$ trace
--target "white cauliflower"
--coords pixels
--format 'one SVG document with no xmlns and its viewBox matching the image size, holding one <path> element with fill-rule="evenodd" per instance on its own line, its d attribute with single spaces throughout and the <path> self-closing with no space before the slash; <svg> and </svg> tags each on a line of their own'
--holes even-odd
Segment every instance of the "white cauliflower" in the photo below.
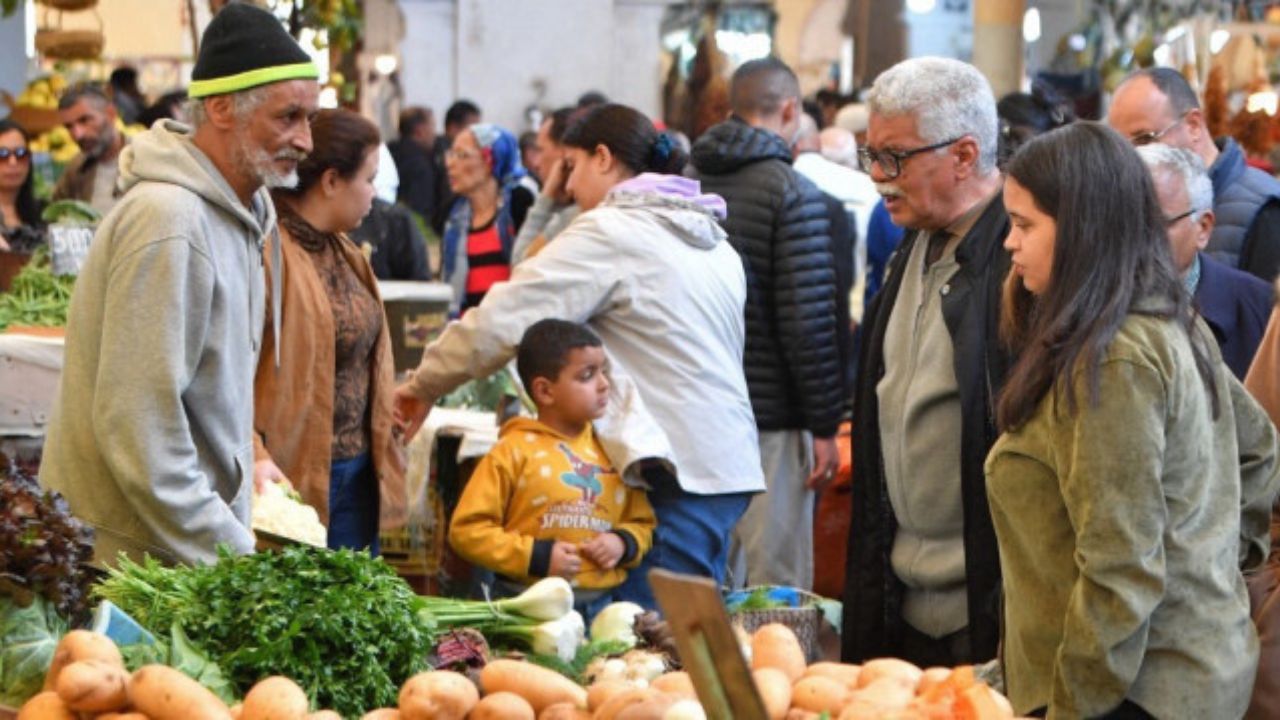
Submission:
<svg viewBox="0 0 1280 720">
<path fill-rule="evenodd" d="M 321 522 L 315 509 L 301 501 L 300 497 L 284 483 L 270 482 L 262 493 L 254 492 L 252 506 L 252 528 L 272 533 L 296 541 L 325 548 L 327 541 L 327 530 Z"/>
</svg>

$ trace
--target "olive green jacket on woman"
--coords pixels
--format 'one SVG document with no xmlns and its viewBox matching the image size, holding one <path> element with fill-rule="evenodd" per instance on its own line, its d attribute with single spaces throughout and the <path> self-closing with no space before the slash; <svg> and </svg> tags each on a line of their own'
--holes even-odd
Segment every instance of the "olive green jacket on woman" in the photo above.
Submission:
<svg viewBox="0 0 1280 720">
<path fill-rule="evenodd" d="M 1260 565 L 1269 550 L 1269 512 L 1280 483 L 1276 434 L 1269 419 L 1222 362 L 1207 329 L 1200 326 L 1214 359 L 1220 411 L 1216 419 L 1185 334 L 1174 322 L 1130 314 L 1101 362 L 1099 402 L 1091 405 L 1081 382 L 1079 407 L 1073 415 L 1049 393 L 1029 421 L 998 439 L 986 462 L 987 488 L 1000 548 L 1004 582 L 1005 628 L 1003 655 L 1009 697 L 1020 714 L 1048 706 L 1048 718 L 1086 718 L 1105 714 L 1127 698 L 1162 720 L 1241 717 L 1247 707 L 1259 654 L 1242 569 Z"/>
</svg>

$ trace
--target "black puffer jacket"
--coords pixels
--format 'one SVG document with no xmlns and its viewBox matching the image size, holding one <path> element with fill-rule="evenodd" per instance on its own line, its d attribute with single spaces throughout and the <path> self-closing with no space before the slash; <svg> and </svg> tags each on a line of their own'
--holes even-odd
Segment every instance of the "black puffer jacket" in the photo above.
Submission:
<svg viewBox="0 0 1280 720">
<path fill-rule="evenodd" d="M 721 195 L 728 204 L 728 216 L 722 223 L 730 242 L 743 258 L 747 277 L 745 372 L 758 429 L 765 430 L 807 429 L 822 438 L 834 435 L 842 413 L 842 377 L 837 336 L 836 273 L 826 207 L 817 188 L 791 168 L 791 153 L 782 137 L 733 118 L 706 131 L 692 148 L 692 164 L 705 192 Z"/>
</svg>

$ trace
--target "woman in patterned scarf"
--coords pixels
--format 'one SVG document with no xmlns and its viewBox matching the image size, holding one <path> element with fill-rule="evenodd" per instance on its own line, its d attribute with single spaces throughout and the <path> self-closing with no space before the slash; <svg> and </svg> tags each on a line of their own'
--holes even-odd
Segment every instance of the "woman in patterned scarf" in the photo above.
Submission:
<svg viewBox="0 0 1280 720">
<path fill-rule="evenodd" d="M 479 304 L 490 287 L 510 277 L 511 251 L 523 220 L 534 199 L 530 191 L 518 183 L 527 172 L 521 163 L 518 141 L 508 130 L 492 124 L 476 124 L 459 134 L 446 156 L 446 167 L 451 190 L 457 197 L 450 211 L 443 235 L 442 278 L 454 288 L 453 311 L 459 313 Z"/>
</svg>

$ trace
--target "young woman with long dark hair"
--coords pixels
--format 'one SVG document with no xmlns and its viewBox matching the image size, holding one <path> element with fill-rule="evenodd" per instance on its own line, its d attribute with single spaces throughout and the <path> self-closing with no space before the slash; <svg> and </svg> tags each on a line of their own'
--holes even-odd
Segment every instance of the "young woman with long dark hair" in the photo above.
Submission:
<svg viewBox="0 0 1280 720">
<path fill-rule="evenodd" d="M 1001 553 L 1006 608 L 1003 649 L 1008 693 L 1018 713 L 1046 712 L 1049 718 L 1241 717 L 1248 703 L 1258 648 L 1241 570 L 1266 557 L 1268 508 L 1278 486 L 1275 437 L 1268 420 L 1222 362 L 1215 343 L 1195 314 L 1173 268 L 1162 214 L 1146 167 L 1123 137 L 1098 123 L 1078 123 L 1033 139 L 1010 160 L 1003 197 L 1012 225 L 1004 246 L 1012 253 L 1001 331 L 1019 357 L 997 399 L 997 421 L 1003 433 L 986 460 L 987 488 Z"/>
<path fill-rule="evenodd" d="M 28 134 L 24 128 L 12 120 L 0 118 L 0 250 L 12 250 L 29 251 L 43 240 L 44 223 L 41 218 L 41 207 L 34 194 L 33 164 Z"/>
<path fill-rule="evenodd" d="M 299 164 L 297 186 L 272 191 L 279 219 L 281 251 L 283 284 L 278 338 L 268 316 L 255 382 L 255 481 L 288 479 L 327 524 L 329 548 L 368 548 L 377 555 L 379 526 L 400 526 L 405 513 L 404 454 L 392 432 L 394 375 L 390 337 L 373 269 L 359 247 L 347 236 L 368 213 L 375 194 L 373 180 L 378 170 L 379 133 L 373 123 L 351 110 L 322 110 L 310 121 L 314 149 Z M 274 256 L 269 248 L 264 254 L 269 263 Z"/>
</svg>

